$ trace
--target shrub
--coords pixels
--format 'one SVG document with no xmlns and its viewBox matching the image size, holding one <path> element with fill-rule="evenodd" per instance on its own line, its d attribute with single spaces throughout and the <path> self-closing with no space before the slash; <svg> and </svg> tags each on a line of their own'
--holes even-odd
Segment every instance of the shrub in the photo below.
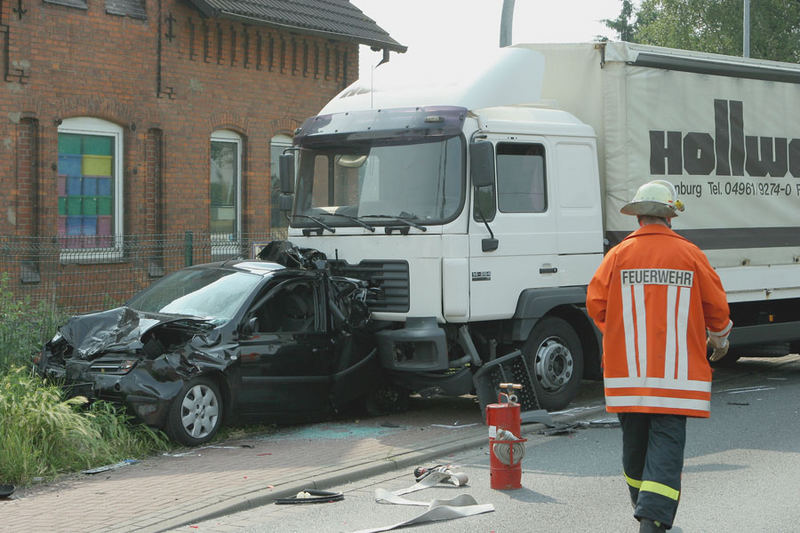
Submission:
<svg viewBox="0 0 800 533">
<path fill-rule="evenodd" d="M 106 402 L 99 401 L 87 406 L 87 400 L 83 397 L 64 399 L 60 388 L 49 384 L 24 367 L 15 367 L 0 376 L 0 483 L 24 483 L 37 476 L 50 478 L 58 474 L 116 462 L 126 458 L 138 457 L 167 448 L 167 439 L 163 434 L 143 425 L 130 425 L 130 418 L 121 408 Z"/>
<path fill-rule="evenodd" d="M 33 304 L 27 299 L 17 299 L 8 287 L 8 274 L 3 272 L 0 276 L 0 374 L 4 373 L 14 366 L 19 365 L 26 366 L 31 364 L 33 354 L 39 350 L 44 343 L 54 335 L 58 326 L 66 321 L 67 315 L 43 301 Z"/>
</svg>

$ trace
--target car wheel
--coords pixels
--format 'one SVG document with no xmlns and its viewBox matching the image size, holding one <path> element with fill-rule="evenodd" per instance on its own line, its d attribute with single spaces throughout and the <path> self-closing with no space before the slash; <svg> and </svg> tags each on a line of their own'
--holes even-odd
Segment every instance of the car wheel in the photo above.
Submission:
<svg viewBox="0 0 800 533">
<path fill-rule="evenodd" d="M 558 317 L 547 317 L 536 323 L 522 349 L 527 364 L 533 379 L 535 391 L 541 408 L 551 411 L 563 409 L 577 395 L 583 372 L 583 351 L 579 336 L 568 322 Z"/>
<path fill-rule="evenodd" d="M 196 377 L 186 383 L 173 401 L 171 405 L 167 422 L 166 432 L 173 440 L 186 445 L 193 446 L 205 443 L 212 439 L 221 425 L 223 408 L 221 397 L 218 387 L 212 380 L 204 377 Z"/>
</svg>

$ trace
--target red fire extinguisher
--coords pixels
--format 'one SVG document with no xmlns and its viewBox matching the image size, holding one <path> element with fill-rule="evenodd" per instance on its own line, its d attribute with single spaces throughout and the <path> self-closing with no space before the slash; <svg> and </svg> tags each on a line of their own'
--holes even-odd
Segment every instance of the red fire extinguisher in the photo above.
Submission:
<svg viewBox="0 0 800 533">
<path fill-rule="evenodd" d="M 507 390 L 498 394 L 498 403 L 486 405 L 486 418 L 489 429 L 490 471 L 490 485 L 492 489 L 521 489 L 521 462 L 524 456 L 526 439 L 521 438 L 520 406 L 513 391 L 522 389 L 522 385 L 509 383 L 500 383 L 498 388 Z"/>
</svg>

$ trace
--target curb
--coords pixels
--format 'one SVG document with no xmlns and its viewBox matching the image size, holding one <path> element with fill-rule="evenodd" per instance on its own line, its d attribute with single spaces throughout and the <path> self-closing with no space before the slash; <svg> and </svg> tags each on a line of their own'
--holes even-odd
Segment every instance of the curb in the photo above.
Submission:
<svg viewBox="0 0 800 533">
<path fill-rule="evenodd" d="M 159 533 L 273 503 L 276 499 L 290 497 L 305 489 L 327 490 L 336 486 L 411 466 L 418 466 L 432 459 L 482 445 L 488 443 L 488 435 L 485 430 L 481 430 L 479 435 L 470 436 L 453 441 L 388 457 L 384 460 L 375 461 L 331 471 L 320 476 L 286 484 L 277 489 L 263 489 L 234 496 L 202 510 L 187 513 L 164 521 L 155 526 L 146 527 L 139 530 L 145 533 Z M 605 405 L 572 409 L 553 415 L 553 420 L 561 423 L 581 420 L 605 411 Z M 539 431 L 545 426 L 539 422 L 523 426 L 521 433 L 525 435 Z M 572 416 L 569 412 L 577 410 L 579 414 Z"/>
</svg>

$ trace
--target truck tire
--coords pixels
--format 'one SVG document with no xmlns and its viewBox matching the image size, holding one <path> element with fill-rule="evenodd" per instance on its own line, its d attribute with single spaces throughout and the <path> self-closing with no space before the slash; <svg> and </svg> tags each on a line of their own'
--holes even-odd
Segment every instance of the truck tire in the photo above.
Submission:
<svg viewBox="0 0 800 533">
<path fill-rule="evenodd" d="M 547 317 L 536 323 L 522 349 L 533 379 L 535 391 L 541 408 L 551 411 L 564 409 L 578 393 L 583 372 L 583 352 L 579 337 L 572 326 L 566 321 L 557 317 Z"/>
<path fill-rule="evenodd" d="M 179 443 L 190 446 L 194 446 L 205 443 L 211 440 L 221 426 L 223 410 L 222 399 L 218 386 L 210 379 L 206 377 L 195 377 L 184 384 L 180 392 L 173 400 L 169 410 L 165 429 L 170 438 Z"/>
</svg>

